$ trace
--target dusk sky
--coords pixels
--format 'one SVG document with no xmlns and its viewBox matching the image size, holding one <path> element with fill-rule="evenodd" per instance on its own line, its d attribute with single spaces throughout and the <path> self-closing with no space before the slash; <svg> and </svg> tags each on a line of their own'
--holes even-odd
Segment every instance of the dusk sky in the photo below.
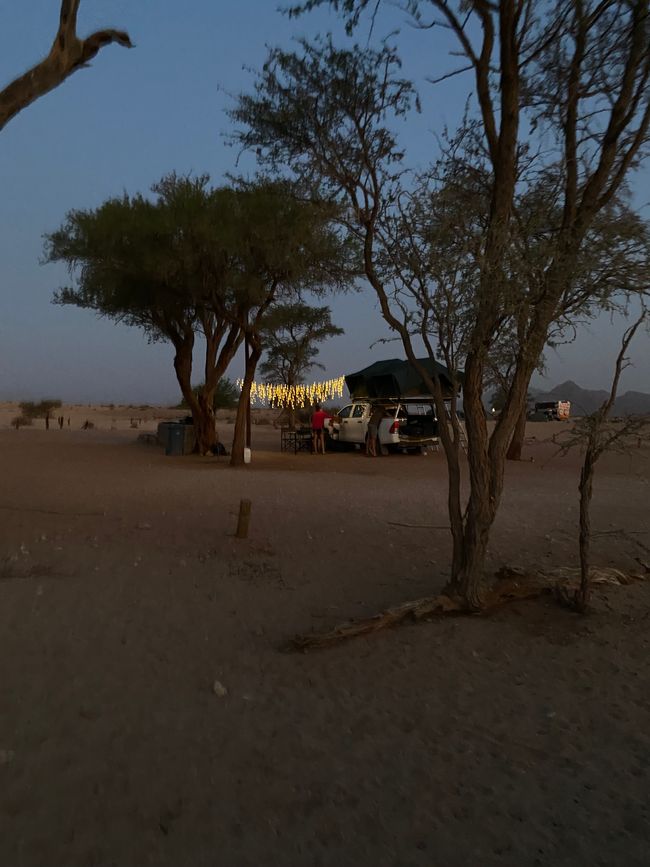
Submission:
<svg viewBox="0 0 650 867">
<path fill-rule="evenodd" d="M 230 127 L 225 111 L 232 103 L 231 94 L 250 89 L 253 77 L 247 67 L 259 68 L 266 58 L 266 45 L 289 45 L 292 37 L 331 30 L 340 42 L 346 41 L 338 20 L 325 11 L 292 22 L 278 12 L 275 0 L 81 0 L 80 35 L 107 25 L 127 30 L 136 46 L 132 51 L 110 45 L 86 68 L 15 117 L 0 134 L 0 170 L 2 182 L 0 253 L 0 400 L 27 399 L 50 396 L 73 402 L 175 403 L 179 397 L 169 344 L 149 345 L 140 331 L 95 318 L 93 313 L 51 305 L 52 291 L 69 281 L 64 268 L 40 264 L 44 234 L 57 228 L 70 208 L 92 208 L 114 194 L 144 192 L 167 171 L 209 173 L 216 185 L 230 172 L 254 170 L 252 159 L 246 156 L 236 168 L 237 152 L 223 139 Z M 414 32 L 396 12 L 379 22 L 373 40 L 401 24 L 401 32 L 395 39 L 404 60 L 404 74 L 414 79 L 423 100 L 423 112 L 408 119 L 401 130 L 409 167 L 422 167 L 436 156 L 435 134 L 457 122 L 474 81 L 467 75 L 434 87 L 425 81 L 458 63 L 447 54 L 454 46 L 445 32 Z M 352 372 L 381 357 L 404 356 L 398 344 L 370 346 L 388 334 L 371 291 L 332 299 L 333 320 L 347 332 L 323 345 L 320 358 L 327 372 L 315 374 L 318 379 Z M 59 0 L 23 0 L 17 4 L 0 3 L 0 79 L 3 86 L 47 53 L 58 23 Z M 548 354 L 548 387 L 570 378 L 587 388 L 607 387 L 625 320 L 603 318 L 582 333 L 574 344 Z M 640 334 L 630 355 L 635 365 L 624 373 L 621 390 L 650 391 L 650 337 Z M 631 179 L 635 202 L 641 207 L 650 201 L 650 164 Z M 364 43 L 367 29 L 355 37 Z M 228 375 L 240 375 L 236 364 Z"/>
</svg>

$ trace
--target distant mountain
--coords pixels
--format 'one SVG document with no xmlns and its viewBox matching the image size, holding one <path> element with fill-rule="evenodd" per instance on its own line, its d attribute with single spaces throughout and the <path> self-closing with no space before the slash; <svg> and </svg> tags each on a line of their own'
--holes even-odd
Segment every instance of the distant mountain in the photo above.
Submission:
<svg viewBox="0 0 650 867">
<path fill-rule="evenodd" d="M 643 415 L 650 414 L 650 394 L 634 391 L 628 391 L 619 397 L 616 402 L 614 409 L 616 415 Z"/>
<path fill-rule="evenodd" d="M 533 391 L 534 401 L 537 402 L 563 400 L 569 400 L 571 404 L 571 415 L 576 416 L 589 414 L 596 411 L 608 397 L 608 392 L 604 390 L 595 390 L 583 389 L 573 381 L 569 380 L 546 392 Z M 614 405 L 612 415 L 641 415 L 650 414 L 650 394 L 633 391 L 628 391 L 618 397 Z"/>
</svg>

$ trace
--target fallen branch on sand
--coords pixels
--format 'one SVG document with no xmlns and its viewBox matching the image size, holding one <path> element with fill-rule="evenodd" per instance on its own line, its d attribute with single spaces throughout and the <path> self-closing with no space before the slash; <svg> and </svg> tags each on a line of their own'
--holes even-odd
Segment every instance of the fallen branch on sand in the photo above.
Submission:
<svg viewBox="0 0 650 867">
<path fill-rule="evenodd" d="M 388 525 L 393 526 L 420 529 L 427 529 L 448 530 L 450 529 L 448 525 L 415 524 L 411 523 L 400 522 L 392 521 L 387 521 Z"/>
<path fill-rule="evenodd" d="M 563 598 L 580 587 L 580 569 L 562 567 L 546 572 L 506 566 L 497 572 L 495 582 L 483 593 L 483 606 L 479 612 L 469 610 L 462 599 L 444 594 L 423 598 L 398 605 L 371 617 L 345 622 L 325 632 L 296 635 L 284 646 L 285 650 L 302 651 L 328 647 L 354 637 L 366 635 L 410 621 L 418 621 L 444 615 L 479 614 L 489 613 L 508 602 L 536 598 L 545 594 L 552 594 Z M 591 568 L 590 577 L 591 584 L 622 586 L 645 580 L 647 576 L 627 574 L 613 568 Z"/>
</svg>

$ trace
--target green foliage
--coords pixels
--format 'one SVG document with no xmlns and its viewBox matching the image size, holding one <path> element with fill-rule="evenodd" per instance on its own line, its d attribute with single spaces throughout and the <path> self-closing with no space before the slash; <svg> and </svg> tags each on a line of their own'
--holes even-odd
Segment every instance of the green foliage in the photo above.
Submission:
<svg viewBox="0 0 650 867">
<path fill-rule="evenodd" d="M 228 345 L 233 355 L 242 340 L 241 328 L 251 319 L 251 311 L 267 303 L 270 289 L 274 295 L 308 289 L 319 291 L 344 287 L 349 277 L 347 246 L 332 229 L 333 206 L 300 201 L 288 183 L 264 180 L 239 187 L 210 188 L 208 176 L 183 178 L 171 173 L 154 186 L 155 201 L 139 195 L 110 199 L 94 211 L 70 211 L 61 229 L 45 237 L 45 261 L 67 263 L 77 286 L 62 288 L 54 294 L 54 303 L 82 307 L 119 322 L 141 327 L 152 340 L 169 339 L 176 348 L 184 341 L 192 342 L 195 331 L 211 338 L 222 329 L 235 328 Z"/>
<path fill-rule="evenodd" d="M 60 408 L 62 404 L 61 400 L 55 399 L 48 399 L 37 402 L 21 402 L 20 405 L 22 416 L 31 419 L 43 418 L 48 420 L 51 416 L 54 409 Z"/>
<path fill-rule="evenodd" d="M 241 95 L 230 117 L 243 127 L 234 136 L 245 147 L 253 149 L 261 162 L 274 168 L 287 166 L 310 192 L 326 199 L 333 198 L 357 209 L 371 208 L 374 203 L 369 198 L 358 200 L 356 194 L 360 184 L 377 185 L 384 179 L 387 167 L 400 161 L 403 154 L 386 122 L 388 117 L 399 118 L 407 114 L 416 99 L 412 84 L 397 75 L 401 63 L 389 45 L 377 51 L 356 46 L 351 50 L 337 50 L 329 38 L 320 38 L 312 42 L 302 41 L 300 53 L 273 49 L 257 78 L 254 95 Z"/>
<path fill-rule="evenodd" d="M 138 195 L 110 199 L 95 210 L 71 211 L 60 229 L 45 238 L 45 261 L 66 263 L 76 284 L 55 292 L 54 303 L 90 309 L 117 322 L 142 328 L 151 340 L 169 340 L 175 348 L 174 365 L 180 388 L 192 412 L 203 452 L 209 450 L 215 437 L 211 395 L 246 335 L 256 358 L 261 357 L 261 326 L 274 303 L 295 299 L 303 289 L 318 293 L 345 288 L 353 275 L 354 244 L 332 228 L 337 209 L 332 203 L 305 201 L 288 182 L 263 179 L 237 186 L 210 188 L 208 176 L 180 177 L 172 173 L 153 186 L 153 199 Z M 197 332 L 206 339 L 205 382 L 198 392 L 191 390 L 192 354 Z"/>
<path fill-rule="evenodd" d="M 184 179 L 170 174 L 153 187 L 158 199 L 151 201 L 139 195 L 110 199 L 95 210 L 70 211 L 61 229 L 46 237 L 46 261 L 64 261 L 77 279 L 77 288 L 64 288 L 55 293 L 54 302 L 90 309 L 116 321 L 140 327 L 154 340 L 165 338 L 174 342 L 198 329 L 207 303 L 222 291 L 226 256 L 218 240 L 229 230 L 227 205 L 219 191 L 209 191 L 207 176 Z"/>
<path fill-rule="evenodd" d="M 213 399 L 213 406 L 214 410 L 221 409 L 231 409 L 237 406 L 239 395 L 239 390 L 233 381 L 227 377 L 223 377 L 216 386 Z M 197 399 L 204 389 L 206 384 L 202 383 L 193 387 L 193 391 Z M 183 399 L 179 405 L 179 408 L 188 409 L 187 401 Z"/>
<path fill-rule="evenodd" d="M 33 418 L 29 416 L 23 414 L 15 417 L 11 421 L 11 426 L 17 430 L 21 427 L 32 426 L 33 424 Z"/>
<path fill-rule="evenodd" d="M 317 345 L 329 337 L 342 334 L 343 330 L 331 323 L 331 310 L 327 307 L 313 307 L 300 302 L 275 305 L 265 318 L 263 329 L 264 344 L 266 348 L 266 357 L 259 370 L 266 381 L 283 383 L 290 386 L 303 382 L 307 372 L 315 367 L 323 367 L 315 361 L 319 351 Z"/>
</svg>

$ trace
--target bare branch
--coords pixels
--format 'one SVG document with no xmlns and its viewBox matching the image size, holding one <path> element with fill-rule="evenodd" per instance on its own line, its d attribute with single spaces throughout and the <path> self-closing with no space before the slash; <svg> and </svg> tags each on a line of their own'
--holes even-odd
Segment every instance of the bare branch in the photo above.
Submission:
<svg viewBox="0 0 650 867">
<path fill-rule="evenodd" d="M 76 31 L 77 18 L 80 0 L 62 0 L 60 14 L 59 27 L 49 53 L 42 61 L 7 85 L 0 93 L 0 130 L 20 112 L 42 96 L 56 88 L 75 71 L 87 65 L 104 46 L 115 43 L 129 48 L 133 47 L 129 35 L 124 31 L 109 29 L 100 30 L 83 39 L 78 38 Z"/>
</svg>

